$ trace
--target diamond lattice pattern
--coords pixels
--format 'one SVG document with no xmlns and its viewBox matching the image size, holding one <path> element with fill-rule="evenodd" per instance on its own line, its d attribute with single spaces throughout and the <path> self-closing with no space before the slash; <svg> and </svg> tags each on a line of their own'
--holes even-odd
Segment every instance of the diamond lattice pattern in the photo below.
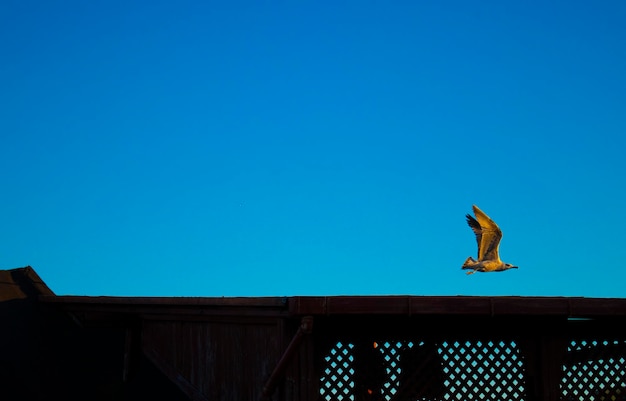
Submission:
<svg viewBox="0 0 626 401">
<path fill-rule="evenodd" d="M 461 342 L 455 341 L 453 342 L 444 342 L 440 349 L 444 363 L 443 369 L 447 376 L 445 382 L 449 396 L 445 398 L 475 400 L 524 400 L 524 375 L 523 362 L 515 342 L 493 341 L 469 341 Z"/>
<path fill-rule="evenodd" d="M 325 366 L 321 379 L 320 394 L 323 401 L 344 400 L 498 400 L 523 400 L 525 392 L 523 362 L 515 341 L 447 341 L 437 344 L 418 341 L 374 341 L 354 344 L 341 342 L 336 343 L 324 358 Z"/>
<path fill-rule="evenodd" d="M 326 366 L 321 381 L 320 392 L 322 399 L 328 401 L 335 400 L 339 401 L 346 400 L 354 400 L 353 390 L 355 382 L 351 379 L 355 372 L 352 366 L 354 359 L 352 355 L 353 344 L 345 344 L 338 341 L 325 358 Z"/>
<path fill-rule="evenodd" d="M 561 384 L 561 389 L 564 401 L 575 400 L 586 400 L 613 401 L 626 400 L 626 342 L 622 340 L 576 340 L 569 343 L 567 361 L 563 368 L 563 372 Z"/>
</svg>

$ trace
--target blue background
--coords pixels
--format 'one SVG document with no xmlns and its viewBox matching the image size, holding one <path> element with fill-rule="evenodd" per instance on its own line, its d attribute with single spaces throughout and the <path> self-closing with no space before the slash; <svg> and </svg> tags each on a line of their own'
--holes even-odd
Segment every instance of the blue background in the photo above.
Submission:
<svg viewBox="0 0 626 401">
<path fill-rule="evenodd" d="M 411 1 L 40 1 L 4 0 L 0 5 L 0 269 L 31 265 L 55 293 L 84 295 L 225 296 L 376 294 L 448 295 L 528 295 L 626 297 L 626 160 L 626 2 L 532 1 L 519 2 Z M 505 235 L 500 248 L 502 260 L 521 266 L 518 270 L 467 276 L 459 267 L 468 256 L 476 254 L 476 242 L 464 218 L 475 203 L 498 223 Z"/>
</svg>

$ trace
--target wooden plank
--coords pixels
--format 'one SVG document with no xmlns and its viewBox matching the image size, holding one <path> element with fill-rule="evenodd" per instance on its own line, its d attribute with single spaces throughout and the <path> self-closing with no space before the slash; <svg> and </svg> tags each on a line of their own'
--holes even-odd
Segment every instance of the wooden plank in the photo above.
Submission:
<svg viewBox="0 0 626 401">
<path fill-rule="evenodd" d="M 91 320 L 112 320 L 114 316 L 121 317 L 125 315 L 138 315 L 144 317 L 162 318 L 173 317 L 177 320 L 188 318 L 197 319 L 219 317 L 251 318 L 256 317 L 279 317 L 288 315 L 286 298 L 264 299 L 234 299 L 227 301 L 223 299 L 217 299 L 213 302 L 206 298 L 194 301 L 187 299 L 172 298 L 169 304 L 166 299 L 161 298 L 157 300 L 139 299 L 135 300 L 121 299 L 109 297 L 40 297 L 41 302 L 58 305 L 67 311 Z"/>
<path fill-rule="evenodd" d="M 124 297 L 102 296 L 64 296 L 44 295 L 39 298 L 43 302 L 52 303 L 75 304 L 125 305 L 139 305 L 146 306 L 150 305 L 183 306 L 223 306 L 246 307 L 274 307 L 281 308 L 286 306 L 288 298 L 284 297 Z"/>
<path fill-rule="evenodd" d="M 596 316 L 626 316 L 626 299 L 604 298 L 572 298 L 567 300 L 570 306 L 570 312 L 571 316 L 580 316 L 582 317 L 591 315 Z"/>
<path fill-rule="evenodd" d="M 490 301 L 492 305 L 492 315 L 554 315 L 569 316 L 569 304 L 565 298 L 549 298 L 527 297 L 491 297 Z"/>
<path fill-rule="evenodd" d="M 328 297 L 311 296 L 305 297 L 299 296 L 289 298 L 288 304 L 289 308 L 289 313 L 292 315 L 302 316 L 303 315 L 317 315 L 326 313 L 326 301 Z"/>
<path fill-rule="evenodd" d="M 133 330 L 130 328 L 125 328 L 125 342 L 124 349 L 123 364 L 122 381 L 125 383 L 129 381 L 131 369 L 133 368 L 131 365 L 131 356 L 133 352 Z"/>
<path fill-rule="evenodd" d="M 150 348 L 144 347 L 144 353 L 149 360 L 164 374 L 174 383 L 193 401 L 208 401 L 208 399 L 179 372 L 156 352 Z"/>
<path fill-rule="evenodd" d="M 618 298 L 544 297 L 501 296 L 493 297 L 471 296 L 372 296 L 286 297 L 234 298 L 198 298 L 188 297 L 174 298 L 55 296 L 45 295 L 40 297 L 41 302 L 60 304 L 69 310 L 76 311 L 176 315 L 215 316 L 219 315 L 248 316 L 280 316 L 288 314 L 294 316 L 344 314 L 378 314 L 401 315 L 435 314 L 526 315 L 556 315 L 577 317 L 610 316 L 626 316 L 626 299 Z"/>
<path fill-rule="evenodd" d="M 348 296 L 328 297 L 326 304 L 326 314 L 388 314 L 395 315 L 408 313 L 410 299 L 407 297 L 383 296 L 370 297 Z"/>
<path fill-rule="evenodd" d="M 492 297 L 470 296 L 336 296 L 332 297 L 294 297 L 289 299 L 289 313 L 293 316 L 311 315 L 372 314 L 399 315 L 468 315 L 505 316 L 526 315 L 576 317 L 626 316 L 626 299 L 608 298 L 604 299 L 592 298 L 544 297 L 530 297 L 510 296 Z"/>
<path fill-rule="evenodd" d="M 411 297 L 410 315 L 415 315 L 479 315 L 491 315 L 493 312 L 491 300 L 484 297 Z"/>
</svg>

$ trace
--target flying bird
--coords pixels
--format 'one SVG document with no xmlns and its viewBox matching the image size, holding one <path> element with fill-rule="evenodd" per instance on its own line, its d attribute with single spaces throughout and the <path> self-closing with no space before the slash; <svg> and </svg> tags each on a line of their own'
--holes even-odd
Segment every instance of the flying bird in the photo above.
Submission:
<svg viewBox="0 0 626 401">
<path fill-rule="evenodd" d="M 518 267 L 511 264 L 502 262 L 499 256 L 499 244 L 502 237 L 502 232 L 495 222 L 484 213 L 477 206 L 473 205 L 473 209 L 475 218 L 468 214 L 466 215 L 467 223 L 475 234 L 478 246 L 478 260 L 474 260 L 470 255 L 462 266 L 462 269 L 469 270 L 466 274 L 472 274 L 477 271 L 484 272 L 502 271 Z"/>
</svg>

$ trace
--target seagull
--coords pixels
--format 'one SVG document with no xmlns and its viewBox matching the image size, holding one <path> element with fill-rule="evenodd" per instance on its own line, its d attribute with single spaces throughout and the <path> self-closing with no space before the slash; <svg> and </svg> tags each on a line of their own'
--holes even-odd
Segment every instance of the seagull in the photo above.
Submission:
<svg viewBox="0 0 626 401">
<path fill-rule="evenodd" d="M 466 273 L 471 275 L 477 271 L 484 272 L 502 271 L 518 267 L 511 264 L 502 262 L 500 259 L 498 250 L 500 241 L 502 237 L 502 232 L 495 222 L 482 211 L 477 206 L 473 205 L 473 209 L 476 219 L 467 213 L 466 218 L 468 224 L 475 234 L 478 246 L 478 261 L 469 256 L 462 266 L 462 269 L 471 270 Z"/>
</svg>

